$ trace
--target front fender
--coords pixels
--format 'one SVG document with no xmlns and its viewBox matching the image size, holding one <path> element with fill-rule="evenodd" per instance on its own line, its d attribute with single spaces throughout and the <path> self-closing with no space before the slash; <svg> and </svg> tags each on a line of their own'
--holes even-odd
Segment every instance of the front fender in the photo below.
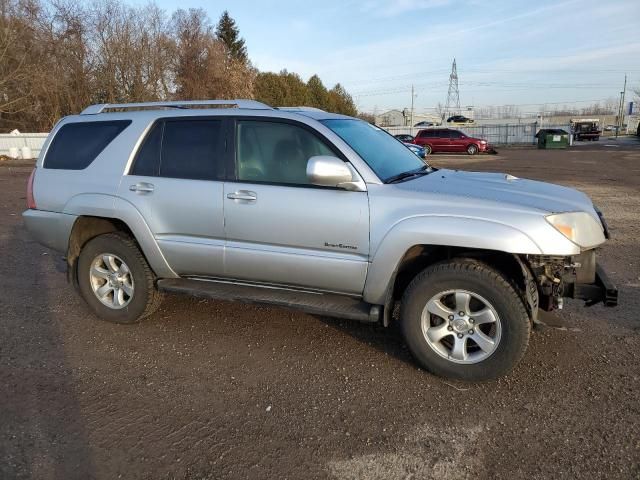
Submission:
<svg viewBox="0 0 640 480">
<path fill-rule="evenodd" d="M 161 278 L 178 278 L 177 274 L 172 270 L 161 251 L 148 225 L 139 210 L 131 203 L 121 198 L 104 194 L 80 194 L 71 198 L 64 208 L 64 213 L 80 216 L 91 216 L 121 220 L 129 227 L 154 273 Z"/>
<path fill-rule="evenodd" d="M 492 250 L 516 254 L 542 254 L 540 247 L 526 234 L 510 226 L 496 222 L 485 220 L 462 217 L 440 216 L 419 216 L 406 219 L 394 225 L 382 239 L 372 256 L 362 299 L 373 304 L 384 304 L 389 283 L 405 253 L 414 245 L 432 245 Z"/>
</svg>

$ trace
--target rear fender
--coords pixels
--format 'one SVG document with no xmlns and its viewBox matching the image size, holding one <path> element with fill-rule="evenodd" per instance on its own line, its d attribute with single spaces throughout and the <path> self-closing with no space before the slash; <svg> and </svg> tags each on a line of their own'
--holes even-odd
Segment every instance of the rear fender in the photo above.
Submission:
<svg viewBox="0 0 640 480">
<path fill-rule="evenodd" d="M 129 227 L 153 271 L 159 278 L 177 278 L 178 276 L 170 267 L 160 249 L 149 227 L 141 213 L 129 202 L 118 197 L 102 194 L 80 194 L 69 200 L 64 209 L 64 213 L 80 216 L 92 216 L 119 220 L 123 222 Z"/>
</svg>

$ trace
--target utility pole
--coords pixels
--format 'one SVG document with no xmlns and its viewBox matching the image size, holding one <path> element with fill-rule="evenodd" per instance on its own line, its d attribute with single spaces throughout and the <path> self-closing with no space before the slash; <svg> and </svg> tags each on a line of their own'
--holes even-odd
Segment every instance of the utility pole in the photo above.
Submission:
<svg viewBox="0 0 640 480">
<path fill-rule="evenodd" d="M 410 126 L 410 132 L 412 136 L 413 134 L 414 120 L 414 101 L 416 94 L 415 96 L 414 90 L 414 86 L 412 83 L 411 90 L 411 101 Z"/>
<path fill-rule="evenodd" d="M 624 101 L 626 94 L 627 75 L 625 73 L 625 77 L 623 91 L 620 92 L 620 101 L 618 113 L 618 119 L 616 131 L 616 138 L 618 137 L 619 131 L 622 127 L 624 122 Z"/>
</svg>

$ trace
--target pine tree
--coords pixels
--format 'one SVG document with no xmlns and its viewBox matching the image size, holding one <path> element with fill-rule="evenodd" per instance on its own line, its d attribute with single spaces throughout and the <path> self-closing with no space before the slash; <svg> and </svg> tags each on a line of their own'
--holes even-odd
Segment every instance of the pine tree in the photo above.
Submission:
<svg viewBox="0 0 640 480">
<path fill-rule="evenodd" d="M 244 39 L 240 38 L 239 34 L 239 30 L 234 19 L 230 17 L 229 13 L 225 10 L 221 16 L 216 29 L 216 35 L 218 39 L 224 43 L 229 53 L 230 57 L 243 63 L 247 62 L 248 58 Z"/>
<path fill-rule="evenodd" d="M 307 86 L 309 94 L 309 100 L 310 106 L 318 108 L 325 110 L 329 110 L 329 97 L 328 92 L 318 75 L 314 75 L 307 81 Z"/>
<path fill-rule="evenodd" d="M 338 83 L 328 92 L 329 98 L 329 110 L 335 113 L 339 113 L 351 116 L 356 116 L 357 110 L 354 101 L 350 94 L 346 91 L 342 85 Z"/>
</svg>

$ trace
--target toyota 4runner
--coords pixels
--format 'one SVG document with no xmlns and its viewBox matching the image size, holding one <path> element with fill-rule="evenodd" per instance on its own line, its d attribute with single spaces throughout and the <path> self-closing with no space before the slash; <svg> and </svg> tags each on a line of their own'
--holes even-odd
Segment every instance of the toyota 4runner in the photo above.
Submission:
<svg viewBox="0 0 640 480">
<path fill-rule="evenodd" d="M 68 278 L 94 313 L 102 319 L 123 324 L 136 322 L 154 313 L 164 292 L 178 292 L 218 299 L 275 304 L 312 313 L 385 324 L 399 320 L 406 343 L 419 365 L 438 375 L 467 380 L 483 380 L 505 374 L 522 358 L 539 311 L 561 308 L 564 296 L 615 306 L 618 293 L 596 262 L 596 249 L 608 236 L 606 222 L 588 197 L 577 190 L 496 173 L 476 173 L 432 168 L 382 129 L 356 119 L 309 108 L 275 108 L 250 100 L 205 101 L 94 105 L 57 123 L 47 139 L 28 183 L 28 209 L 22 214 L 27 228 L 39 242 L 66 255 Z"/>
</svg>

